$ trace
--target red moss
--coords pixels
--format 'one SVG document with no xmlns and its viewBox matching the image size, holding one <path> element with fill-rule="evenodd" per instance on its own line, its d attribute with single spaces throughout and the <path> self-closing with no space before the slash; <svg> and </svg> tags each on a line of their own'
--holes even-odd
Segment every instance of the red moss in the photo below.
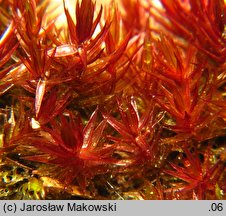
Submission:
<svg viewBox="0 0 226 216">
<path fill-rule="evenodd" d="M 225 98 L 225 5 L 223 0 L 197 1 L 171 1 L 161 0 L 163 8 L 158 9 L 150 2 L 121 0 L 119 8 L 115 2 L 108 6 L 96 8 L 96 4 L 91 0 L 76 1 L 75 10 L 75 21 L 63 1 L 63 10 L 66 20 L 65 26 L 59 28 L 55 23 L 57 16 L 48 7 L 48 1 L 30 0 L 13 0 L 0 3 L 0 116 L 5 117 L 1 120 L 0 131 L 1 159 L 8 159 L 29 168 L 40 176 L 49 176 L 63 181 L 65 186 L 79 186 L 83 189 L 92 190 L 93 198 L 100 197 L 95 186 L 103 182 L 103 187 L 111 188 L 107 198 L 112 199 L 114 193 L 126 198 L 128 193 L 136 192 L 136 197 L 144 199 L 210 199 L 226 198 L 218 191 L 225 191 L 225 143 L 224 145 L 226 111 Z"/>
</svg>

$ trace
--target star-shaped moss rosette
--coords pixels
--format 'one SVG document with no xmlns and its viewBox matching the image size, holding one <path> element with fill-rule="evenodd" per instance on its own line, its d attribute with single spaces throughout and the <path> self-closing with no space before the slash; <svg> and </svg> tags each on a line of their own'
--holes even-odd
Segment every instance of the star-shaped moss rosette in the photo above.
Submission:
<svg viewBox="0 0 226 216">
<path fill-rule="evenodd" d="M 165 170 L 164 172 L 168 174 L 184 181 L 181 185 L 179 182 L 178 187 L 173 188 L 172 191 L 180 196 L 186 196 L 190 193 L 190 199 L 194 198 L 195 199 L 217 199 L 222 197 L 216 193 L 217 187 L 217 183 L 225 169 L 225 164 L 221 160 L 213 161 L 211 163 L 210 148 L 207 148 L 206 152 L 197 154 L 199 153 L 195 150 L 192 154 L 186 147 L 185 149 L 185 153 L 183 157 L 181 165 L 170 163 L 170 165 L 174 170 Z M 167 190 L 170 192 L 170 189 Z"/>
<path fill-rule="evenodd" d="M 84 128 L 83 127 L 80 116 L 74 116 L 69 113 L 69 120 L 63 115 L 60 116 L 60 122 L 51 122 L 51 127 L 43 127 L 40 135 L 26 138 L 24 141 L 29 143 L 39 149 L 39 151 L 45 154 L 41 155 L 27 156 L 22 158 L 30 160 L 44 163 L 57 165 L 55 173 L 57 170 L 59 179 L 67 185 L 71 183 L 76 179 L 78 180 L 81 187 L 86 188 L 86 179 L 92 178 L 96 175 L 108 172 L 110 165 L 117 164 L 117 160 L 112 157 L 114 150 L 114 145 L 111 145 L 105 142 L 102 136 L 107 123 L 106 120 L 101 121 L 97 126 L 96 121 L 98 112 L 97 108 L 92 115 Z"/>
</svg>

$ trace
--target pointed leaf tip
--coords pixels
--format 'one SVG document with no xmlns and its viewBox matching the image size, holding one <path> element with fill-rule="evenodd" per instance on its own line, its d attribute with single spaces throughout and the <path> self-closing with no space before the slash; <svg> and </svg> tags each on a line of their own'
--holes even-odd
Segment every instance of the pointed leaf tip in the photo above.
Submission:
<svg viewBox="0 0 226 216">
<path fill-rule="evenodd" d="M 39 79 L 36 89 L 35 102 L 35 112 L 36 118 L 38 117 L 40 110 L 43 99 L 45 93 L 46 85 L 46 81 L 41 79 Z"/>
</svg>

